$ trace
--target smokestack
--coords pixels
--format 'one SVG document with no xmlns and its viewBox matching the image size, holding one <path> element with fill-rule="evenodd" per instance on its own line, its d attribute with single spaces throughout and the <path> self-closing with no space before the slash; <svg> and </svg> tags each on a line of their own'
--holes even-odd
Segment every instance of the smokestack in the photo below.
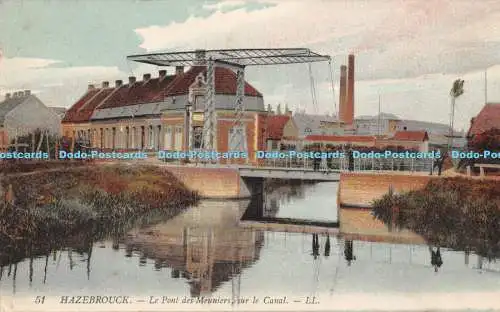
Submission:
<svg viewBox="0 0 500 312">
<path fill-rule="evenodd" d="M 130 76 L 129 79 L 129 87 L 132 87 L 134 85 L 136 81 L 136 77 L 134 76 Z"/>
<path fill-rule="evenodd" d="M 117 88 L 122 86 L 123 85 L 123 81 L 121 80 L 116 80 L 115 83 L 115 85 Z"/>
<path fill-rule="evenodd" d="M 151 76 L 151 74 L 147 73 L 148 74 L 144 74 L 143 77 L 143 82 L 146 82 L 150 80 Z"/>
<path fill-rule="evenodd" d="M 109 81 L 103 81 L 102 84 L 102 88 L 104 89 L 109 87 Z"/>
<path fill-rule="evenodd" d="M 158 74 L 159 72 L 159 78 L 164 78 L 166 75 L 167 71 L 165 70 L 159 70 Z"/>
<path fill-rule="evenodd" d="M 339 117 L 340 121 L 345 122 L 346 120 L 346 103 L 347 97 L 346 99 L 347 93 L 347 66 L 343 65 L 341 65 L 340 70 L 340 80 L 339 101 Z"/>
<path fill-rule="evenodd" d="M 184 66 L 176 66 L 176 75 L 180 76 L 181 75 L 184 73 Z"/>
<path fill-rule="evenodd" d="M 346 116 L 345 120 L 346 124 L 352 125 L 354 120 L 354 95 L 355 89 L 354 91 L 355 81 L 355 57 L 352 53 L 348 57 L 348 62 L 347 85 Z"/>
</svg>

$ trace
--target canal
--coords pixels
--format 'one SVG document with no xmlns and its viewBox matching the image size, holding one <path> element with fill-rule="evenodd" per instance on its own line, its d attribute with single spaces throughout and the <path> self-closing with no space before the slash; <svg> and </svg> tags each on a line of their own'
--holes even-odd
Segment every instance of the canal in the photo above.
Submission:
<svg viewBox="0 0 500 312">
<path fill-rule="evenodd" d="M 382 241 L 354 240 L 345 241 L 336 235 L 272 232 L 243 227 L 240 221 L 244 214 L 253 209 L 262 209 L 264 216 L 278 218 L 337 221 L 337 183 L 327 183 L 282 186 L 258 199 L 242 201 L 204 201 L 171 219 L 138 228 L 125 235 L 99 241 L 90 238 L 86 241 L 74 242 L 62 248 L 23 259 L 17 263 L 6 263 L 0 270 L 0 299 L 16 308 L 37 311 L 44 310 L 38 305 L 33 303 L 37 296 L 43 296 L 44 305 L 55 310 L 61 310 L 61 296 L 129 296 L 134 305 L 89 305 L 89 310 L 112 311 L 153 310 L 208 309 L 208 305 L 181 304 L 190 298 L 241 299 L 241 304 L 213 303 L 210 309 L 217 310 L 246 309 L 315 310 L 326 309 L 399 310 L 409 305 L 415 309 L 476 308 L 499 308 L 497 300 L 500 296 L 500 263 L 484 261 L 474 255 L 466 256 L 463 252 L 441 249 L 443 264 L 436 273 L 431 264 L 429 247 L 421 244 L 397 244 Z M 63 305 L 67 311 L 81 309 L 79 305 Z"/>
</svg>

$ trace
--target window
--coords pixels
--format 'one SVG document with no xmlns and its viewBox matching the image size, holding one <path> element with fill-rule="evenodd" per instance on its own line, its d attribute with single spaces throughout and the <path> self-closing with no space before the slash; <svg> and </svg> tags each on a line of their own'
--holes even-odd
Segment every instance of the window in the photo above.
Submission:
<svg viewBox="0 0 500 312">
<path fill-rule="evenodd" d="M 271 143 L 271 149 L 273 150 L 277 150 L 278 148 L 278 144 L 279 142 L 275 140 L 274 139 Z"/>
<path fill-rule="evenodd" d="M 245 151 L 247 150 L 246 133 L 244 128 L 231 128 L 229 131 L 229 135 L 228 150 L 231 151 Z"/>
<path fill-rule="evenodd" d="M 308 127 L 306 128 L 305 129 L 305 133 L 308 134 L 312 133 L 312 129 Z"/>
<path fill-rule="evenodd" d="M 152 149 L 154 145 L 154 139 L 153 126 L 150 125 L 149 128 L 148 132 L 149 140 L 149 148 Z"/>
<path fill-rule="evenodd" d="M 167 126 L 165 130 L 164 139 L 164 149 L 166 150 L 170 150 L 172 147 L 172 128 L 171 126 Z"/>
<path fill-rule="evenodd" d="M 193 128 L 193 148 L 197 149 L 202 147 L 203 131 L 203 127 L 199 126 L 197 126 Z"/>
</svg>

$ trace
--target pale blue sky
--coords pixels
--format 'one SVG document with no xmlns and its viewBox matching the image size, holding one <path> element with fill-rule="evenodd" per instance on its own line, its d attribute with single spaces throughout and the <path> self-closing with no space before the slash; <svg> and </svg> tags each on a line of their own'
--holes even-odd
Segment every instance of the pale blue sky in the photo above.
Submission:
<svg viewBox="0 0 500 312">
<path fill-rule="evenodd" d="M 321 53 L 331 55 L 335 60 L 335 84 L 338 85 L 338 68 L 350 51 L 357 54 L 356 83 L 356 115 L 376 114 L 379 92 L 382 99 L 382 110 L 405 117 L 447 123 L 449 107 L 447 95 L 454 79 L 460 76 L 466 80 L 466 93 L 457 103 L 456 123 L 465 129 L 471 117 L 479 111 L 484 101 L 484 70 L 488 68 L 488 100 L 500 102 L 500 2 L 494 0 L 470 1 L 433 0 L 425 1 L 372 0 L 368 1 L 315 0 L 305 1 L 283 0 L 255 1 L 149 0 L 2 0 L 0 4 L 0 48 L 4 56 L 0 62 L 0 95 L 19 89 L 31 89 L 49 106 L 70 106 L 85 90 L 88 82 L 99 83 L 104 80 L 124 79 L 131 74 L 156 73 L 157 68 L 129 63 L 125 60 L 126 55 L 151 51 L 177 50 L 201 48 L 240 48 L 307 47 Z M 267 103 L 287 102 L 291 108 L 305 108 L 314 113 L 306 64 L 285 67 L 249 68 L 247 79 L 263 92 Z M 327 64 L 314 64 L 313 69 L 317 92 L 319 112 L 333 112 L 334 106 Z"/>
</svg>

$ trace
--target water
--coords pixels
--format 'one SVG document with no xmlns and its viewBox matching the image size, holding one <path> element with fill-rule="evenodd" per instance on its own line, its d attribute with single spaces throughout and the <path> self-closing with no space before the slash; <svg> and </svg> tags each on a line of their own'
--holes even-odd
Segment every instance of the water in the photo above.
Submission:
<svg viewBox="0 0 500 312">
<path fill-rule="evenodd" d="M 205 297 L 220 298 L 247 298 L 249 303 L 237 305 L 215 304 L 210 307 L 215 310 L 247 309 L 274 310 L 365 309 L 400 310 L 407 307 L 415 309 L 476 308 L 499 308 L 500 288 L 500 264 L 484 261 L 482 269 L 478 269 L 479 258 L 471 254 L 466 265 L 464 252 L 441 250 L 444 263 L 437 274 L 431 267 L 428 247 L 421 245 L 389 244 L 382 242 L 353 241 L 352 253 L 356 259 L 349 264 L 346 260 L 346 243 L 340 237 L 319 235 L 319 256 L 313 257 L 313 234 L 262 231 L 243 226 L 239 219 L 249 209 L 263 209 L 263 216 L 337 221 L 336 194 L 337 183 L 322 183 L 315 185 L 285 187 L 265 196 L 264 200 L 215 202 L 205 201 L 173 218 L 149 227 L 135 230 L 126 236 L 100 242 L 85 242 L 32 259 L 26 259 L 14 265 L 3 268 L 0 286 L 2 304 L 11 304 L 17 309 L 40 312 L 41 306 L 33 303 L 37 296 L 44 296 L 44 309 L 80 310 L 81 305 L 61 305 L 61 296 L 96 295 L 118 295 L 131 296 L 132 305 L 84 305 L 88 310 L 177 310 L 208 309 L 209 305 L 185 304 L 152 304 L 157 295 L 160 302 L 165 295 L 173 300 Z M 286 304 L 268 304 L 273 298 L 286 300 Z M 327 239 L 331 243 L 329 252 L 325 251 Z M 315 304 L 306 304 L 314 298 Z M 266 296 L 267 304 L 261 303 Z"/>
</svg>

